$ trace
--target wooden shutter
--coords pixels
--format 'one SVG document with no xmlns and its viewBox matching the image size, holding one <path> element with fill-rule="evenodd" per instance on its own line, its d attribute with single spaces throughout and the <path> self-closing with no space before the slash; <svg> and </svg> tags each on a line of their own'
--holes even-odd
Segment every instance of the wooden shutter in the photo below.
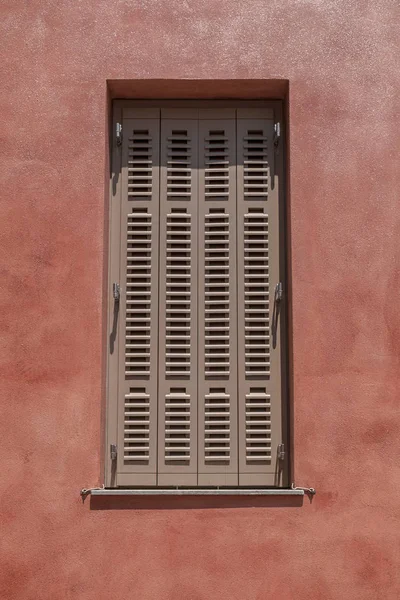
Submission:
<svg viewBox="0 0 400 600">
<path fill-rule="evenodd" d="M 274 300 L 274 288 L 280 279 L 279 256 L 280 256 L 278 186 L 270 184 L 274 157 L 273 137 L 274 127 L 273 120 L 265 119 L 255 113 L 254 118 L 247 118 L 248 110 L 242 119 L 238 109 L 237 132 L 238 223 L 238 344 L 240 349 L 238 359 L 239 403 L 239 486 L 277 484 L 277 449 L 282 440 L 281 409 L 281 363 L 279 330 L 274 344 L 272 344 L 272 315 Z"/>
<path fill-rule="evenodd" d="M 158 485 L 197 485 L 197 260 L 198 189 L 197 166 L 198 125 L 196 109 L 185 113 L 188 118 L 174 118 L 174 112 L 168 111 L 161 116 L 161 177 L 160 244 L 159 366 Z"/>
<path fill-rule="evenodd" d="M 157 407 L 157 353 L 151 350 L 158 346 L 158 280 L 159 194 L 159 110 L 153 109 L 154 118 L 140 118 L 140 110 L 136 111 L 138 118 L 123 120 L 121 223 L 120 259 L 121 263 L 121 298 L 119 304 L 119 378 L 118 401 L 118 448 L 117 485 L 155 485 L 157 464 L 156 447 Z"/>
<path fill-rule="evenodd" d="M 237 439 L 237 372 L 236 281 L 236 203 L 235 110 L 200 110 L 199 133 L 199 264 L 198 287 L 199 324 L 198 343 L 198 379 L 199 485 L 238 485 Z"/>
<path fill-rule="evenodd" d="M 285 440 L 282 411 L 283 369 L 281 346 L 282 317 L 273 296 L 283 271 L 279 188 L 281 173 L 274 147 L 274 116 L 272 108 L 203 107 L 155 108 L 124 105 L 122 123 L 122 146 L 114 153 L 112 205 L 110 272 L 121 288 L 120 302 L 110 299 L 109 329 L 110 333 L 108 443 L 117 443 L 117 461 L 108 462 L 107 484 L 113 486 L 246 486 L 282 485 L 283 463 L 278 458 L 278 446 Z"/>
</svg>

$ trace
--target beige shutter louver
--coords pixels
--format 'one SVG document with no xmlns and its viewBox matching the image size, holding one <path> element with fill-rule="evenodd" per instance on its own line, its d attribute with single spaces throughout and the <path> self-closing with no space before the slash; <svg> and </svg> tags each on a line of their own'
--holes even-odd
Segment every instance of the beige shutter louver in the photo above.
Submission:
<svg viewBox="0 0 400 600">
<path fill-rule="evenodd" d="M 237 131 L 238 224 L 238 344 L 240 349 L 238 357 L 239 409 L 239 485 L 275 485 L 277 475 L 277 449 L 282 440 L 281 421 L 281 393 L 280 352 L 279 337 L 276 347 L 272 350 L 272 314 L 274 299 L 274 286 L 280 281 L 279 254 L 279 234 L 278 189 L 270 185 L 273 154 L 273 121 L 261 118 L 242 118 L 238 110 Z"/>
<path fill-rule="evenodd" d="M 158 485 L 197 485 L 197 296 L 196 292 L 197 272 L 197 223 L 198 202 L 197 155 L 198 134 L 196 114 L 189 111 L 188 118 L 178 119 L 170 111 L 162 115 L 161 126 L 161 188 L 160 227 L 160 299 L 159 340 L 159 388 Z"/>
<path fill-rule="evenodd" d="M 206 110 L 200 111 L 199 132 L 199 267 L 198 287 L 199 309 L 199 371 L 198 420 L 199 442 L 199 485 L 238 485 L 237 440 L 237 380 L 236 271 L 236 216 L 235 111 L 222 111 L 218 111 Z"/>
<path fill-rule="evenodd" d="M 154 118 L 140 118 L 140 110 L 137 119 L 125 119 L 122 152 L 121 245 L 121 297 L 119 305 L 120 333 L 119 353 L 120 373 L 119 381 L 118 438 L 118 485 L 131 485 L 133 480 L 140 485 L 155 485 L 157 465 L 156 445 L 157 403 L 157 354 L 150 351 L 158 345 L 158 283 L 159 145 L 159 111 L 154 109 Z"/>
</svg>

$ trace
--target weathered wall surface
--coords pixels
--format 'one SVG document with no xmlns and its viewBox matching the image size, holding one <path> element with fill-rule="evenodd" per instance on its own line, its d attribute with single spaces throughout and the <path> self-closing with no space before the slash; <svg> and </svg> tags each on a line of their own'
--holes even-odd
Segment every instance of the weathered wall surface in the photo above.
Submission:
<svg viewBox="0 0 400 600">
<path fill-rule="evenodd" d="M 298 0 L 294 1 L 168 0 L 61 2 L 6 0 L 2 3 L 1 125 L 0 290 L 1 406 L 0 433 L 1 476 L 0 597 L 5 600 L 211 599 L 276 600 L 397 600 L 400 596 L 399 466 L 400 446 L 400 329 L 399 90 L 398 3 L 393 0 Z M 221 501 L 80 502 L 79 488 L 100 482 L 102 377 L 102 297 L 105 229 L 106 79 L 159 79 L 242 79 L 287 78 L 290 83 L 290 152 L 295 474 L 296 483 L 314 485 L 318 491 L 313 503 Z"/>
</svg>

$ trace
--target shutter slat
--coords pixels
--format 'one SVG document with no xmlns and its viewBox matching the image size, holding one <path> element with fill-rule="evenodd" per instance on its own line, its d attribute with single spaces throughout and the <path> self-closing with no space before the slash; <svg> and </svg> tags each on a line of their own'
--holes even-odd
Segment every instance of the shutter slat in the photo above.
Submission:
<svg viewBox="0 0 400 600">
<path fill-rule="evenodd" d="M 157 356 L 149 350 L 157 344 L 158 318 L 158 262 L 159 164 L 159 119 L 124 119 L 123 124 L 124 135 L 122 148 L 121 197 L 121 298 L 119 304 L 119 386 L 117 484 L 122 481 L 124 485 L 156 485 L 157 460 L 156 446 L 157 400 Z"/>
<path fill-rule="evenodd" d="M 160 391 L 159 395 L 158 468 L 158 485 L 197 485 L 197 338 L 197 298 L 194 286 L 197 279 L 197 124 L 196 120 L 161 119 L 161 194 L 162 200 L 160 210 L 160 278 L 159 379 Z"/>
<path fill-rule="evenodd" d="M 237 362 L 236 295 L 236 221 L 235 148 L 235 119 L 227 119 L 222 121 L 201 120 L 199 126 L 199 295 L 199 343 L 198 347 L 199 377 L 199 394 L 198 398 L 199 418 L 199 485 L 238 485 L 237 464 L 237 395 L 236 366 Z"/>
<path fill-rule="evenodd" d="M 281 415 L 280 346 L 272 347 L 271 324 L 274 285 L 279 282 L 279 219 L 277 186 L 270 186 L 270 166 L 273 149 L 273 121 L 265 119 L 238 119 L 237 126 L 238 202 L 238 344 L 240 349 L 238 367 L 239 393 L 239 485 L 276 485 L 277 448 L 282 439 Z"/>
</svg>

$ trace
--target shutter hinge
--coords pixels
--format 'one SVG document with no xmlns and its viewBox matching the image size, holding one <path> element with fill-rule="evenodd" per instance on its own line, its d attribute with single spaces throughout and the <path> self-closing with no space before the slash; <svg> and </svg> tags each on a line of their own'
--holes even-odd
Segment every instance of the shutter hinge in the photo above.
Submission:
<svg viewBox="0 0 400 600">
<path fill-rule="evenodd" d="M 122 142 L 122 124 L 120 123 L 116 123 L 116 142 L 117 146 L 121 146 Z"/>
<path fill-rule="evenodd" d="M 116 302 L 118 302 L 120 299 L 120 285 L 117 283 L 113 283 L 113 297 Z"/>
<path fill-rule="evenodd" d="M 277 151 L 279 144 L 279 143 L 281 136 L 281 127 L 280 122 L 278 122 L 274 124 L 274 132 L 273 139 L 274 147 Z"/>
<path fill-rule="evenodd" d="M 110 447 L 110 455 L 111 461 L 115 461 L 117 458 L 117 445 L 113 444 L 111 444 Z"/>
<path fill-rule="evenodd" d="M 278 450 L 277 452 L 278 456 L 278 460 L 283 461 L 285 458 L 285 447 L 283 443 L 280 443 L 278 446 Z"/>
</svg>

